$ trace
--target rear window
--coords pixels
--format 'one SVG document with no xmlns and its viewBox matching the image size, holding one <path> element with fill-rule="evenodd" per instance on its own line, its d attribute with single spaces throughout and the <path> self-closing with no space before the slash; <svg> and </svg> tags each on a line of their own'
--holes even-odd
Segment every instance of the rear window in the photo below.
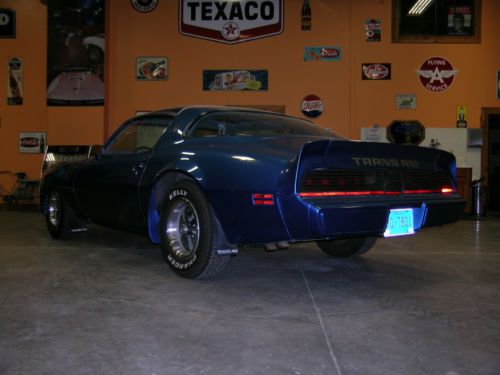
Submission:
<svg viewBox="0 0 500 375">
<path fill-rule="evenodd" d="M 195 137 L 232 136 L 271 136 L 290 135 L 317 136 L 342 139 L 342 137 L 330 131 L 326 130 L 307 121 L 296 118 L 273 114 L 263 113 L 239 112 L 220 112 L 206 115 L 198 121 L 189 134 L 190 136 Z"/>
</svg>

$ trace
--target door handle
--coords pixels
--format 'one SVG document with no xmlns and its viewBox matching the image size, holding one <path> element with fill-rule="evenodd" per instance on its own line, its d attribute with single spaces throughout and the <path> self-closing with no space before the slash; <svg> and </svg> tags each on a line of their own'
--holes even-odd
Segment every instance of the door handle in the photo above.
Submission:
<svg viewBox="0 0 500 375">
<path fill-rule="evenodd" d="M 139 162 L 141 163 L 135 164 L 132 168 L 132 173 L 137 176 L 144 168 L 145 166 L 144 162 Z"/>
</svg>

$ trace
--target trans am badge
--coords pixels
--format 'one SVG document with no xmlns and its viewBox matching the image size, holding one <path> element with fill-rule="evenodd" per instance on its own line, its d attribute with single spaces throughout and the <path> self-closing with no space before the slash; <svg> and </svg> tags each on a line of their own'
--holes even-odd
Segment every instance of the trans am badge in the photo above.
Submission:
<svg viewBox="0 0 500 375">
<path fill-rule="evenodd" d="M 434 92 L 441 92 L 449 88 L 453 82 L 455 76 L 459 70 L 455 70 L 449 61 L 440 57 L 431 57 L 422 64 L 419 70 L 417 70 L 421 83 L 428 90 Z"/>
<path fill-rule="evenodd" d="M 303 100 L 301 104 L 301 109 L 303 113 L 305 116 L 314 118 L 319 116 L 322 114 L 324 106 L 321 98 L 315 95 L 307 95 Z"/>
<path fill-rule="evenodd" d="M 238 91 L 245 90 L 266 91 L 268 88 L 268 70 L 235 70 L 231 71 L 225 70 L 203 70 L 203 90 L 215 91 L 219 90 Z"/>
<path fill-rule="evenodd" d="M 363 63 L 362 66 L 362 80 L 391 80 L 391 63 Z"/>
<path fill-rule="evenodd" d="M 279 34 L 283 31 L 283 0 L 260 0 L 248 1 L 244 0 L 222 1 L 204 1 L 180 0 L 179 32 L 184 35 L 230 44 L 238 43 Z"/>
</svg>

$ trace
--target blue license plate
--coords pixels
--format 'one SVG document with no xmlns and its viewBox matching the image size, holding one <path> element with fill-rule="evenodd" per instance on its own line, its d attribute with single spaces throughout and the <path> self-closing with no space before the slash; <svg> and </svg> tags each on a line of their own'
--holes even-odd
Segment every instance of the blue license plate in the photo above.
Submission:
<svg viewBox="0 0 500 375">
<path fill-rule="evenodd" d="M 413 209 L 391 209 L 389 215 L 389 217 L 386 229 L 383 236 L 388 237 L 405 235 L 414 234 Z"/>
</svg>

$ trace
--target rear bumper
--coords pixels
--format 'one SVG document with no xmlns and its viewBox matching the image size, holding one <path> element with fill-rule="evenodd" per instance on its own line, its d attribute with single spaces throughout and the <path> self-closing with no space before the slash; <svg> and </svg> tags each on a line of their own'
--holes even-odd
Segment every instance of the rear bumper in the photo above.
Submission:
<svg viewBox="0 0 500 375">
<path fill-rule="evenodd" d="M 380 236 L 384 233 L 387 223 L 390 210 L 397 208 L 413 208 L 415 230 L 427 227 L 442 225 L 457 221 L 464 211 L 465 201 L 458 195 L 445 196 L 439 195 L 416 195 L 411 197 L 403 196 L 384 198 L 376 197 L 354 198 L 325 198 L 303 199 L 295 197 L 285 197 L 280 203 L 287 229 L 291 240 L 306 240 L 363 236 Z"/>
</svg>

